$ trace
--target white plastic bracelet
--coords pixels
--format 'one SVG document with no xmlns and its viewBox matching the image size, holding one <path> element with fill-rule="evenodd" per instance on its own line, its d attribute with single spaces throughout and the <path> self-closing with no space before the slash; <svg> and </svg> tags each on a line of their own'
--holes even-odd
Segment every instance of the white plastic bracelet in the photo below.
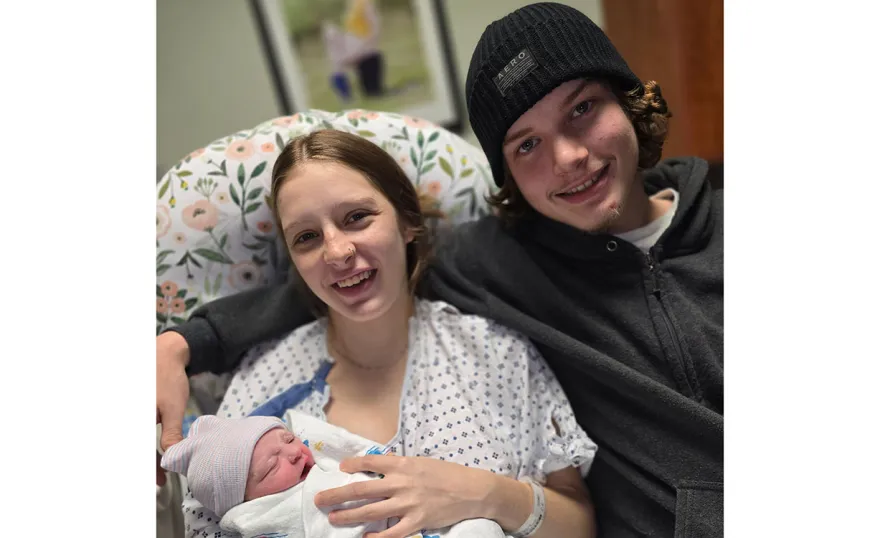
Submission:
<svg viewBox="0 0 880 538">
<path fill-rule="evenodd" d="M 531 514 L 525 522 L 519 528 L 512 532 L 513 536 L 519 538 L 526 538 L 532 536 L 538 529 L 544 520 L 546 512 L 546 504 L 543 486 L 530 477 L 526 477 L 520 480 L 529 483 L 532 489 L 533 495 L 533 506 Z"/>
</svg>

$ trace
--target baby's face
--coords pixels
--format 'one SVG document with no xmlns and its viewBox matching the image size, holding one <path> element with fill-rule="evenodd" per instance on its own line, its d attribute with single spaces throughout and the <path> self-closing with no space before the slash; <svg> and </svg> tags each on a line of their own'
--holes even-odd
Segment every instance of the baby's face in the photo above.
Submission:
<svg viewBox="0 0 880 538">
<path fill-rule="evenodd" d="M 263 435 L 256 444 L 251 459 L 245 491 L 245 501 L 251 500 L 283 491 L 292 487 L 303 481 L 314 464 L 314 459 L 310 449 L 291 433 L 284 428 L 279 427 L 271 430 Z"/>
</svg>

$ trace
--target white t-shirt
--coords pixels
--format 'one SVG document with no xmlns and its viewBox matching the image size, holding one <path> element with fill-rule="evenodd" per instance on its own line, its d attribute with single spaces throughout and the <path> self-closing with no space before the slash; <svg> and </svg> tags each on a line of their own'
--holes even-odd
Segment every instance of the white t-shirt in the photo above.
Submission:
<svg viewBox="0 0 880 538">
<path fill-rule="evenodd" d="M 547 474 L 575 465 L 585 477 L 598 447 L 578 425 L 572 409 L 555 376 L 532 344 L 518 333 L 485 318 L 463 314 L 445 302 L 416 300 L 415 313 L 410 320 L 409 354 L 401 400 L 399 431 L 384 448 L 395 455 L 432 457 L 492 471 L 516 478 L 528 476 L 543 482 Z M 216 414 L 221 417 L 240 418 L 293 385 L 311 380 L 323 361 L 334 361 L 326 352 L 327 319 L 321 319 L 297 329 L 285 337 L 256 346 L 243 359 Z M 183 504 L 187 536 L 223 536 L 213 514 L 187 494 Z M 314 391 L 294 409 L 323 420 L 331 388 L 327 384 L 322 392 Z"/>
<path fill-rule="evenodd" d="M 653 196 L 672 201 L 672 205 L 666 213 L 657 219 L 646 225 L 640 228 L 616 235 L 618 237 L 633 244 L 642 251 L 647 253 L 649 249 L 655 245 L 657 241 L 671 224 L 679 203 L 679 197 L 678 192 L 672 189 L 664 189 Z"/>
</svg>

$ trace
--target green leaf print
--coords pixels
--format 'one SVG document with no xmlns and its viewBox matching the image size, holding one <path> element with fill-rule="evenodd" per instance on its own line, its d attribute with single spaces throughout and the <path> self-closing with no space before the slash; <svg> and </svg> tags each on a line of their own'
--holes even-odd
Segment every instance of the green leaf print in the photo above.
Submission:
<svg viewBox="0 0 880 538">
<path fill-rule="evenodd" d="M 463 170 L 460 177 L 463 178 L 467 177 L 473 174 L 474 173 L 474 169 L 473 168 L 469 168 L 464 170 Z"/>
<path fill-rule="evenodd" d="M 433 160 L 436 155 L 436 150 L 430 150 L 424 157 L 423 162 Z"/>
<path fill-rule="evenodd" d="M 234 186 L 235 185 L 230 184 L 229 188 L 229 192 L 231 200 L 237 205 L 240 206 L 241 202 L 237 192 Z"/>
<path fill-rule="evenodd" d="M 216 295 L 219 291 L 221 286 L 222 280 L 222 273 L 218 273 L 216 277 L 215 282 L 213 288 L 213 293 Z"/>
<path fill-rule="evenodd" d="M 261 202 L 256 202 L 247 206 L 244 212 L 245 215 L 251 213 L 256 210 L 262 205 Z"/>
<path fill-rule="evenodd" d="M 411 145 L 410 150 L 410 157 L 412 161 L 414 167 L 418 167 L 420 164 L 414 149 Z"/>
<path fill-rule="evenodd" d="M 179 178 L 187 177 L 192 175 L 192 172 L 187 170 L 183 170 L 185 171 L 182 171 L 177 174 Z"/>
<path fill-rule="evenodd" d="M 368 130 L 359 130 L 358 129 L 357 134 L 363 137 L 374 137 L 377 135 L 373 132 Z"/>
<path fill-rule="evenodd" d="M 418 132 L 417 138 L 417 142 L 420 149 L 422 149 L 424 145 L 425 139 L 422 131 L 420 129 Z"/>
<path fill-rule="evenodd" d="M 283 149 L 285 146 L 283 139 L 279 133 L 275 133 L 275 140 L 277 147 L 279 151 Z"/>
<path fill-rule="evenodd" d="M 439 163 L 442 170 L 451 178 L 453 177 L 453 172 L 452 167 L 448 161 L 442 156 L 439 159 Z"/>
<path fill-rule="evenodd" d="M 186 310 L 190 310 L 193 307 L 198 303 L 198 299 L 196 298 L 190 298 L 185 301 Z"/>
<path fill-rule="evenodd" d="M 163 262 L 167 257 L 169 255 L 173 253 L 173 250 L 163 250 L 157 254 L 156 264 Z"/>
<path fill-rule="evenodd" d="M 264 161 L 256 166 L 252 172 L 250 177 L 252 179 L 257 176 L 261 174 L 265 169 L 267 165 L 267 161 Z"/>
<path fill-rule="evenodd" d="M 163 324 L 167 322 L 167 317 L 163 314 L 157 313 L 157 320 L 158 322 Z"/>
<path fill-rule="evenodd" d="M 160 276 L 164 274 L 167 270 L 171 268 L 171 266 L 167 264 L 162 264 L 157 267 L 157 276 Z"/>
<path fill-rule="evenodd" d="M 237 174 L 238 181 L 239 185 L 243 187 L 244 186 L 245 176 L 245 169 L 243 163 L 240 163 L 239 166 Z"/>
<path fill-rule="evenodd" d="M 428 163 L 421 169 L 420 174 L 425 174 L 431 170 L 436 164 L 435 162 L 432 162 Z"/>
<path fill-rule="evenodd" d="M 170 178 L 168 178 L 165 182 L 160 188 L 158 195 L 158 199 L 160 199 L 164 196 L 168 189 L 170 184 Z"/>
<path fill-rule="evenodd" d="M 181 318 L 176 316 L 172 316 L 171 319 L 172 322 L 179 325 L 185 323 L 185 320 Z"/>
<path fill-rule="evenodd" d="M 162 291 L 161 286 L 157 285 L 156 288 L 157 293 L 157 297 L 162 298 L 164 298 L 164 295 Z"/>
<path fill-rule="evenodd" d="M 224 176 L 228 176 L 228 174 L 226 166 L 226 160 L 224 160 L 221 162 L 220 169 Z"/>
<path fill-rule="evenodd" d="M 194 249 L 194 253 L 208 260 L 220 263 L 227 264 L 231 264 L 231 261 L 225 256 L 221 253 L 207 248 L 200 248 L 195 250 Z"/>
<path fill-rule="evenodd" d="M 430 143 L 433 142 L 438 138 L 440 134 L 439 131 L 436 131 L 430 135 L 428 139 L 429 144 Z"/>
<path fill-rule="evenodd" d="M 187 290 L 185 289 L 181 289 L 177 292 L 176 297 L 179 298 L 185 298 L 187 294 Z"/>
<path fill-rule="evenodd" d="M 260 196 L 263 192 L 263 188 L 261 187 L 257 187 L 249 192 L 246 198 L 248 201 L 253 200 Z"/>
</svg>

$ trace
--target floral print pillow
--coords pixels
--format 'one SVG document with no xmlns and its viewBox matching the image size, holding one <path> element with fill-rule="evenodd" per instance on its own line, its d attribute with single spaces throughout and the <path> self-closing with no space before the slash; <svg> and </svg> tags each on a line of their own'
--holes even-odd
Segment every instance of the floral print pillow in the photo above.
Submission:
<svg viewBox="0 0 880 538">
<path fill-rule="evenodd" d="M 284 281 L 289 263 L 283 244 L 279 243 L 268 203 L 272 168 L 276 157 L 291 138 L 320 129 L 338 129 L 358 134 L 380 146 L 397 160 L 419 190 L 435 197 L 451 225 L 477 218 L 490 212 L 485 197 L 495 188 L 487 162 L 482 151 L 450 132 L 427 121 L 397 114 L 359 110 L 330 113 L 316 110 L 266 121 L 255 128 L 225 137 L 191 153 L 159 179 L 157 186 L 157 325 L 157 334 L 166 328 L 183 322 L 196 307 L 214 299 L 254 287 Z"/>
</svg>

